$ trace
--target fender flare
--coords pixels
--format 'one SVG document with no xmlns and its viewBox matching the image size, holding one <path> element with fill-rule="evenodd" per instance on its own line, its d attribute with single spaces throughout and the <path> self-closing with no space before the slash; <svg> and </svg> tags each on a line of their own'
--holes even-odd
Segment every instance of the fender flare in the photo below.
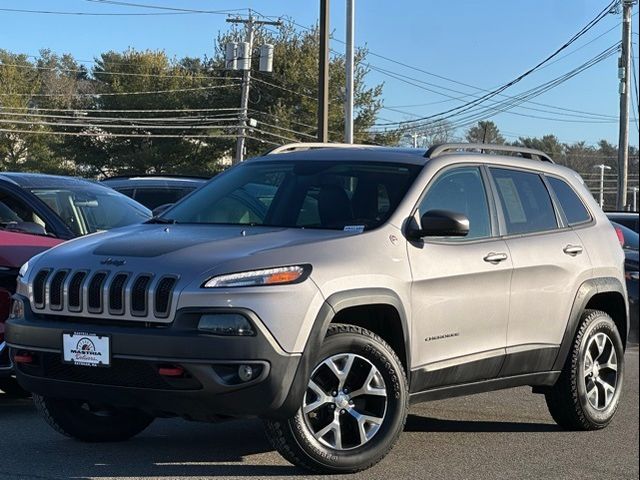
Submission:
<svg viewBox="0 0 640 480">
<path fill-rule="evenodd" d="M 625 288 L 621 282 L 616 277 L 602 277 L 590 279 L 581 284 L 578 290 L 574 300 L 570 315 L 556 359 L 552 370 L 559 371 L 563 369 L 577 331 L 581 316 L 590 300 L 597 294 L 610 292 L 619 293 L 626 300 Z M 627 332 L 621 332 L 628 336 L 629 322 L 627 305 L 625 316 L 625 320 Z"/>
<path fill-rule="evenodd" d="M 384 288 L 362 288 L 337 292 L 326 298 L 317 314 L 312 328 L 304 348 L 301 358 L 288 394 L 282 405 L 269 417 L 285 419 L 291 417 L 300 407 L 306 388 L 309 376 L 316 363 L 319 352 L 331 322 L 339 312 L 351 307 L 371 305 L 388 305 L 394 307 L 398 312 L 403 330 L 407 366 L 410 366 L 409 326 L 404 307 L 398 295 L 392 290 Z"/>
</svg>

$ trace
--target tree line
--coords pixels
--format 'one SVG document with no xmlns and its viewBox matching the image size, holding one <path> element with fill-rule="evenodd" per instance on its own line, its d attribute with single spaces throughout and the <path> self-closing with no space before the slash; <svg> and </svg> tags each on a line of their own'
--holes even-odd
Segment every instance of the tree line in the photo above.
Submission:
<svg viewBox="0 0 640 480">
<path fill-rule="evenodd" d="M 164 51 L 111 51 L 100 54 L 88 66 L 68 54 L 60 55 L 44 49 L 36 57 L 0 50 L 0 171 L 31 171 L 99 177 L 122 174 L 184 174 L 211 175 L 221 170 L 233 153 L 240 115 L 240 74 L 225 70 L 224 47 L 229 41 L 241 41 L 244 33 L 236 28 L 219 34 L 211 57 L 170 58 Z M 252 120 L 247 142 L 247 155 L 256 155 L 276 145 L 293 141 L 314 141 L 316 136 L 318 35 L 315 30 L 298 31 L 289 24 L 278 30 L 261 29 L 257 32 L 256 45 L 271 43 L 275 48 L 273 74 L 259 73 L 256 57 L 249 106 L 249 116 Z M 366 62 L 367 50 L 361 47 L 356 54 L 355 91 L 355 142 L 394 145 L 407 141 L 407 132 L 400 129 L 374 133 L 374 127 L 383 104 L 383 84 L 366 81 L 370 71 Z M 566 145 L 550 134 L 539 138 L 520 138 L 512 144 L 541 149 L 561 163 L 582 172 L 592 170 L 593 166 L 606 161 L 616 170 L 617 148 L 603 139 L 594 147 L 581 142 Z M 331 59 L 329 126 L 331 141 L 342 141 L 344 128 L 343 108 L 345 77 L 343 56 L 336 55 Z M 507 143 L 494 122 L 482 121 L 463 132 L 465 140 L 477 143 Z M 447 122 L 436 121 L 418 132 L 422 146 L 456 139 L 456 133 Z M 637 149 L 632 149 L 630 170 L 637 174 Z"/>
</svg>

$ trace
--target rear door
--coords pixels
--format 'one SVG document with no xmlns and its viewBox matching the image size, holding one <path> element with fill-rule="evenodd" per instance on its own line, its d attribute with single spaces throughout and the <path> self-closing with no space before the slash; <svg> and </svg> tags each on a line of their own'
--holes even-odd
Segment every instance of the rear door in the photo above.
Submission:
<svg viewBox="0 0 640 480">
<path fill-rule="evenodd" d="M 547 179 L 537 172 L 516 169 L 491 167 L 490 171 L 497 194 L 501 225 L 513 265 L 507 345 L 507 354 L 501 375 L 512 375 L 546 370 L 551 368 L 563 336 L 578 287 L 591 271 L 591 263 L 579 237 L 568 224 L 564 215 L 551 198 L 556 198 Z"/>
<path fill-rule="evenodd" d="M 497 375 L 504 359 L 508 318 L 508 298 L 512 266 L 505 241 L 497 238 L 497 227 L 484 171 L 480 166 L 454 166 L 439 173 L 427 188 L 418 208 L 420 216 L 429 210 L 442 209 L 465 214 L 470 222 L 470 232 L 466 238 L 430 238 L 408 243 L 408 253 L 413 276 L 412 293 L 413 331 L 412 349 L 417 369 L 412 372 L 412 391 L 418 391 L 435 387 L 492 378 Z"/>
</svg>

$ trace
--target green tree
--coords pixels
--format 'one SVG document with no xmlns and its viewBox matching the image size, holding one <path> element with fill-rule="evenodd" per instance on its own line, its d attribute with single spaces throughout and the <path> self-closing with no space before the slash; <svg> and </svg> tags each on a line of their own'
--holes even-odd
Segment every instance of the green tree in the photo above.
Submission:
<svg viewBox="0 0 640 480">
<path fill-rule="evenodd" d="M 492 121 L 479 121 L 477 124 L 471 127 L 466 131 L 465 136 L 466 140 L 471 143 L 505 144 L 505 138 L 501 135 L 498 126 Z"/>
<path fill-rule="evenodd" d="M 59 57 L 44 49 L 33 64 L 26 55 L 15 54 L 0 49 L 0 170 L 46 171 L 56 173 L 72 173 L 75 165 L 71 159 L 60 156 L 58 148 L 64 143 L 62 138 L 51 135 L 50 122 L 42 113 L 42 108 L 60 108 L 72 105 L 80 79 L 76 72 L 81 70 L 70 56 Z"/>
<path fill-rule="evenodd" d="M 258 59 L 254 58 L 254 81 L 251 88 L 250 116 L 258 120 L 257 130 L 271 132 L 263 135 L 264 139 L 280 143 L 288 141 L 314 141 L 317 135 L 318 34 L 317 29 L 299 31 L 287 24 L 278 30 L 260 29 L 256 32 L 255 45 L 266 43 L 274 45 L 273 74 L 258 73 Z M 380 133 L 376 135 L 369 133 L 382 106 L 383 83 L 369 86 L 366 81 L 370 69 L 366 62 L 367 48 L 359 48 L 355 54 L 354 125 L 354 138 L 357 143 L 396 143 L 399 138 L 399 132 Z M 344 133 L 344 111 L 345 61 L 343 55 L 334 55 L 330 61 L 329 106 L 329 136 L 331 141 L 342 142 Z M 224 65 L 224 48 L 227 43 L 244 41 L 244 30 L 233 29 L 218 36 L 216 54 L 212 63 L 213 68 L 222 69 Z M 265 145 L 251 139 L 248 143 L 249 154 L 255 154 L 265 150 Z M 229 90 L 230 98 L 224 105 L 239 106 L 239 91 Z"/>
</svg>

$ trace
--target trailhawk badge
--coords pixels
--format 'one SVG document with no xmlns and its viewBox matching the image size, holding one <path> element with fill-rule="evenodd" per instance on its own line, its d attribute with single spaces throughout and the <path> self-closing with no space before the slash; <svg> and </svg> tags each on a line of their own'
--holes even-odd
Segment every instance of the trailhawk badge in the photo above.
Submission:
<svg viewBox="0 0 640 480">
<path fill-rule="evenodd" d="M 63 333 L 63 358 L 64 362 L 83 366 L 95 366 L 107 367 L 110 363 L 110 340 L 108 336 L 99 335 L 80 332 Z"/>
</svg>

